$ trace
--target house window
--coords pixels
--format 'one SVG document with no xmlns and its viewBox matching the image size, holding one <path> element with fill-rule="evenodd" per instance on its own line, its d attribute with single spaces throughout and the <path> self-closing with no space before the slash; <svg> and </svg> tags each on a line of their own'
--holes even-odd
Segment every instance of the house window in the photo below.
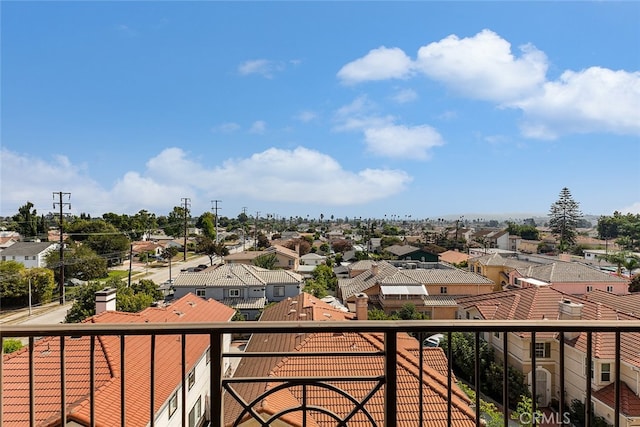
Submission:
<svg viewBox="0 0 640 427">
<path fill-rule="evenodd" d="M 203 289 L 196 289 L 196 296 L 200 297 L 205 298 L 205 296 L 206 290 L 202 288 Z"/>
<path fill-rule="evenodd" d="M 550 343 L 548 342 L 541 342 L 543 343 L 536 342 L 535 349 L 535 354 L 536 358 L 549 358 L 551 357 L 550 350 Z"/>
<path fill-rule="evenodd" d="M 447 294 L 447 287 L 445 286 L 441 286 L 440 291 L 441 294 Z"/>
<path fill-rule="evenodd" d="M 190 390 L 193 386 L 195 383 L 195 369 L 194 369 L 189 373 L 188 378 L 188 389 Z"/>
<path fill-rule="evenodd" d="M 240 290 L 238 289 L 229 289 L 229 297 L 240 297 Z"/>
<path fill-rule="evenodd" d="M 587 285 L 586 288 L 586 292 L 591 292 L 593 290 L 593 286 L 589 285 Z"/>
<path fill-rule="evenodd" d="M 477 269 L 478 274 L 482 274 L 482 267 L 478 266 Z"/>
<path fill-rule="evenodd" d="M 466 319 L 470 319 L 470 313 L 468 312 L 466 312 Z"/>
<path fill-rule="evenodd" d="M 475 272 L 475 266 L 472 264 L 470 267 L 470 272 Z"/>
<path fill-rule="evenodd" d="M 500 332 L 493 331 L 495 332 L 493 334 L 495 338 L 500 338 Z"/>
<path fill-rule="evenodd" d="M 178 405 L 178 396 L 177 392 L 170 397 L 169 404 L 169 419 L 176 412 Z"/>
<path fill-rule="evenodd" d="M 284 297 L 285 293 L 285 287 L 283 286 L 275 286 L 274 289 L 274 296 L 277 297 Z"/>
<path fill-rule="evenodd" d="M 200 420 L 201 416 L 201 396 L 200 396 L 194 405 L 189 413 L 189 427 L 196 427 L 198 424 Z"/>
<path fill-rule="evenodd" d="M 612 287 L 614 286 L 607 286 L 607 292 L 612 293 L 613 293 L 614 288 Z"/>
<path fill-rule="evenodd" d="M 289 266 L 293 266 L 294 265 L 294 261 L 293 260 L 289 260 L 288 263 Z"/>
<path fill-rule="evenodd" d="M 610 363 L 602 363 L 601 366 L 601 382 L 609 382 L 611 377 L 611 367 Z"/>
</svg>

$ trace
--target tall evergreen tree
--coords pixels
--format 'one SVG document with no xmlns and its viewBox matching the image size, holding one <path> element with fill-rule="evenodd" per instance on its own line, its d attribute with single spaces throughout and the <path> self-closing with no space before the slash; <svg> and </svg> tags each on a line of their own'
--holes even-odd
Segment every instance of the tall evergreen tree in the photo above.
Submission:
<svg viewBox="0 0 640 427">
<path fill-rule="evenodd" d="M 551 205 L 549 214 L 550 218 L 549 225 L 553 234 L 559 238 L 559 249 L 563 251 L 575 245 L 577 233 L 576 230 L 578 222 L 582 216 L 582 214 L 579 209 L 579 203 L 574 200 L 568 188 L 564 187 L 561 191 L 558 200 Z"/>
</svg>

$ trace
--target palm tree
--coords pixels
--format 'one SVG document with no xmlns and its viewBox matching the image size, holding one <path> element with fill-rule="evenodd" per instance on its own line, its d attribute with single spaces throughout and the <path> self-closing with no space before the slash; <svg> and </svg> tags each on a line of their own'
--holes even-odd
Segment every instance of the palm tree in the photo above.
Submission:
<svg viewBox="0 0 640 427">
<path fill-rule="evenodd" d="M 630 278 L 633 276 L 632 271 L 640 267 L 640 259 L 638 259 L 638 257 L 634 255 L 630 255 L 625 261 L 623 264 L 624 268 L 629 272 L 629 276 Z"/>
</svg>

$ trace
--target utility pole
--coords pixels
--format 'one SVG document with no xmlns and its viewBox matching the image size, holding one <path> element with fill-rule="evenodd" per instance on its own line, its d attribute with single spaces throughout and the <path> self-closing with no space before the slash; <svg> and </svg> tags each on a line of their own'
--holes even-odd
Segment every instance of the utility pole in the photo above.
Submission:
<svg viewBox="0 0 640 427">
<path fill-rule="evenodd" d="M 190 198 L 181 198 L 182 203 L 183 201 L 184 207 L 184 232 L 183 259 L 185 262 L 187 259 L 187 223 L 188 211 L 190 204 Z"/>
<path fill-rule="evenodd" d="M 243 238 L 243 242 L 242 251 L 246 250 L 245 249 L 246 241 L 246 232 L 247 230 L 245 229 L 246 225 L 244 221 L 242 223 Z M 247 207 L 242 207 L 243 219 L 246 218 Z"/>
<path fill-rule="evenodd" d="M 71 193 L 67 192 L 53 192 L 53 209 L 59 206 L 59 254 L 60 260 L 59 283 L 59 302 L 61 305 L 65 303 L 64 276 L 64 253 L 63 222 L 63 211 L 64 207 L 71 208 L 70 202 L 63 202 L 63 199 L 66 195 L 69 201 Z M 56 195 L 58 195 L 58 202 L 55 202 Z"/>
<path fill-rule="evenodd" d="M 260 213 L 260 211 L 257 211 L 256 214 L 254 228 L 254 247 L 256 251 L 258 248 L 257 234 L 258 224 L 258 220 Z"/>
<path fill-rule="evenodd" d="M 212 200 L 211 203 L 215 205 L 215 206 L 211 208 L 215 211 L 215 227 L 216 237 L 215 241 L 217 245 L 219 243 L 218 230 L 218 203 L 223 201 L 221 200 Z"/>
</svg>

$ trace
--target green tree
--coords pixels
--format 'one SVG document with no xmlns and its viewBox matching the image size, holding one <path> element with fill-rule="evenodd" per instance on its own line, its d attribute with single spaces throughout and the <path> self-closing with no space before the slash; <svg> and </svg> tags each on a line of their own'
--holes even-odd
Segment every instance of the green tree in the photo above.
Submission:
<svg viewBox="0 0 640 427">
<path fill-rule="evenodd" d="M 568 188 L 564 187 L 561 191 L 558 200 L 551 205 L 549 216 L 550 217 L 549 224 L 553 235 L 557 236 L 559 240 L 559 247 L 562 252 L 575 245 L 577 235 L 576 230 L 578 222 L 582 215 L 579 209 L 579 205 L 573 198 Z"/>
<path fill-rule="evenodd" d="M 22 236 L 26 238 L 31 238 L 37 236 L 38 228 L 38 220 L 37 211 L 33 208 L 34 206 L 32 202 L 27 201 L 27 203 L 19 208 L 17 214 L 11 218 L 17 223 L 17 230 L 20 234 Z"/>
<path fill-rule="evenodd" d="M 322 298 L 328 295 L 328 291 L 326 285 L 320 282 L 313 279 L 306 280 L 304 287 L 304 292 L 308 293 L 318 298 Z"/>
<path fill-rule="evenodd" d="M 408 303 L 403 305 L 397 314 L 398 318 L 402 320 L 417 320 L 428 319 L 427 316 L 417 311 L 415 305 L 411 303 Z"/>
<path fill-rule="evenodd" d="M 336 290 L 338 280 L 333 270 L 329 265 L 321 264 L 316 266 L 312 272 L 312 279 L 317 282 L 323 285 L 327 290 L 334 291 Z"/>
<path fill-rule="evenodd" d="M 8 354 L 16 351 L 21 349 L 23 346 L 21 341 L 17 339 L 16 339 L 7 338 L 3 339 L 3 350 L 4 354 Z"/>
<path fill-rule="evenodd" d="M 90 248 L 98 255 L 104 258 L 107 262 L 108 266 L 118 265 L 122 263 L 130 247 L 131 242 L 128 237 L 115 231 L 116 234 L 108 234 L 92 235 L 86 240 L 85 244 Z"/>
<path fill-rule="evenodd" d="M 530 427 L 533 423 L 535 419 L 537 425 L 539 426 L 542 414 L 538 409 L 534 415 L 533 411 L 533 405 L 532 398 L 528 396 L 521 396 L 521 398 L 517 405 L 515 411 L 511 413 L 511 419 L 516 420 L 520 426 L 525 427 Z"/>
<path fill-rule="evenodd" d="M 196 222 L 196 227 L 200 228 L 205 236 L 211 239 L 215 239 L 216 235 L 215 219 L 215 215 L 210 212 L 205 212 L 200 216 Z"/>
<path fill-rule="evenodd" d="M 44 268 L 27 268 L 22 264 L 15 261 L 0 261 L 0 296 L 5 306 L 27 306 L 29 303 L 29 282 L 31 285 L 31 304 L 37 304 L 50 302 L 56 286 L 54 280 L 54 276 L 51 270 Z"/>
<path fill-rule="evenodd" d="M 368 314 L 367 316 L 368 320 L 390 320 L 391 316 L 386 315 L 386 314 L 383 310 L 375 308 L 368 310 Z"/>
<path fill-rule="evenodd" d="M 180 206 L 175 206 L 172 211 L 168 215 L 166 223 L 163 228 L 166 234 L 175 238 L 184 237 L 184 229 L 185 217 L 187 222 L 190 220 L 190 211 Z"/>
<path fill-rule="evenodd" d="M 200 253 L 205 254 L 209 257 L 210 261 L 210 265 L 213 265 L 214 258 L 217 256 L 223 257 L 229 254 L 227 247 L 225 246 L 223 242 L 216 243 L 214 240 L 209 237 L 203 236 L 199 236 L 196 241 L 196 252 Z"/>
<path fill-rule="evenodd" d="M 89 247 L 85 245 L 70 242 L 66 247 L 64 263 L 65 278 L 77 278 L 83 280 L 92 280 L 107 277 L 107 260 L 99 256 Z M 47 268 L 53 269 L 57 282 L 58 278 L 60 263 L 60 255 L 58 250 L 47 253 L 46 262 Z"/>
<path fill-rule="evenodd" d="M 253 259 L 253 265 L 263 268 L 267 269 L 272 270 L 276 269 L 276 266 L 278 262 L 277 256 L 271 252 L 267 254 L 263 254 Z"/>
<path fill-rule="evenodd" d="M 122 280 L 114 278 L 110 278 L 104 283 L 93 281 L 79 288 L 74 302 L 65 319 L 65 323 L 75 323 L 80 322 L 89 317 L 95 315 L 95 293 L 105 288 L 116 288 L 116 310 L 126 312 L 138 312 L 150 306 L 153 302 L 163 298 L 162 293 L 154 282 L 150 280 L 142 280 L 130 287 Z"/>
</svg>

